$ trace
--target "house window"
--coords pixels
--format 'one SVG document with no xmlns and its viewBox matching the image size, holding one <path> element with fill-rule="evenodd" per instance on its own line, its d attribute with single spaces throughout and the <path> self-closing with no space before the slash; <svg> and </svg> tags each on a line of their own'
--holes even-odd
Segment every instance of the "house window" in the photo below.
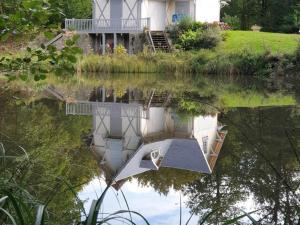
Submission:
<svg viewBox="0 0 300 225">
<path fill-rule="evenodd" d="M 208 136 L 204 136 L 202 139 L 203 145 L 203 152 L 206 153 L 208 152 Z"/>
</svg>

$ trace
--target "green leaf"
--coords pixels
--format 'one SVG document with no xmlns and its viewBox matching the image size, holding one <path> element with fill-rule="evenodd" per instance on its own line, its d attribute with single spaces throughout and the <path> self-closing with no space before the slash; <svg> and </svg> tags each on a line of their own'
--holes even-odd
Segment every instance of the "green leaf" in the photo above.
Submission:
<svg viewBox="0 0 300 225">
<path fill-rule="evenodd" d="M 6 75 L 8 78 L 9 83 L 10 82 L 16 80 L 16 76 L 14 75 Z"/>
<path fill-rule="evenodd" d="M 23 58 L 23 61 L 26 63 L 30 63 L 31 62 L 31 58 L 30 57 L 27 57 Z"/>
<path fill-rule="evenodd" d="M 1 211 L 8 216 L 11 221 L 13 225 L 17 225 L 17 224 L 12 215 L 6 210 L 0 207 L 0 211 Z"/>
<path fill-rule="evenodd" d="M 40 76 L 38 75 L 34 75 L 34 79 L 35 81 L 39 81 L 40 80 Z"/>
<path fill-rule="evenodd" d="M 8 192 L 6 192 L 7 195 L 15 210 L 16 214 L 18 218 L 19 224 L 21 225 L 25 225 L 25 223 L 21 209 L 19 206 L 18 202 L 12 194 Z"/>
<path fill-rule="evenodd" d="M 73 40 L 70 39 L 66 40 L 65 44 L 66 42 L 66 46 L 70 46 L 69 47 L 74 45 L 75 43 Z"/>
<path fill-rule="evenodd" d="M 26 81 L 28 78 L 29 77 L 25 74 L 20 75 L 19 77 L 22 81 Z"/>
<path fill-rule="evenodd" d="M 8 40 L 8 38 L 12 35 L 8 32 L 3 33 L 5 34 L 1 34 L 0 39 L 1 41 L 6 42 L 4 41 Z"/>
<path fill-rule="evenodd" d="M 40 80 L 45 80 L 46 79 L 46 75 L 44 74 L 40 74 L 39 78 L 40 76 Z"/>
<path fill-rule="evenodd" d="M 56 35 L 51 32 L 47 31 L 45 33 L 44 31 L 44 36 L 49 40 L 53 39 L 55 36 Z"/>
<path fill-rule="evenodd" d="M 72 55 L 68 55 L 67 57 L 70 62 L 75 63 L 76 63 L 77 59 L 76 56 Z"/>
</svg>

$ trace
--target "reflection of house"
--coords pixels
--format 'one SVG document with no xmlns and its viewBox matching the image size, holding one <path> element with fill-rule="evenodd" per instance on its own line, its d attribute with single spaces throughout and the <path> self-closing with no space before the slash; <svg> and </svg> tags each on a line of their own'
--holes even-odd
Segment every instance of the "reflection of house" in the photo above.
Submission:
<svg viewBox="0 0 300 225">
<path fill-rule="evenodd" d="M 138 37 L 135 34 L 143 33 L 144 29 L 147 29 L 153 31 L 164 31 L 167 26 L 175 23 L 183 17 L 189 17 L 196 21 L 205 22 L 212 22 L 219 21 L 220 17 L 220 0 L 93 0 L 93 12 L 92 19 L 66 19 L 65 24 L 66 29 L 70 30 L 74 30 L 79 33 L 87 33 L 92 35 L 96 38 L 96 43 L 101 47 L 103 54 L 105 51 L 105 46 L 108 44 L 114 46 L 120 43 L 129 48 L 128 45 Z"/>
<path fill-rule="evenodd" d="M 93 142 L 91 147 L 101 166 L 105 172 L 108 181 L 120 182 L 131 176 L 151 170 L 159 170 L 160 167 L 168 167 L 188 170 L 206 173 L 211 173 L 213 169 L 226 134 L 226 132 L 220 130 L 217 118 L 217 114 L 213 115 L 190 117 L 182 121 L 172 108 L 161 106 L 165 104 L 163 100 L 160 105 L 151 103 L 154 98 L 153 93 L 143 104 L 136 97 L 138 93 L 132 96 L 132 93 L 128 93 L 118 100 L 127 102 L 117 102 L 117 98 L 101 89 L 98 97 L 104 101 L 98 102 L 79 102 L 67 104 L 67 114 L 93 115 Z M 105 102 L 104 100 L 111 97 L 113 102 Z"/>
</svg>

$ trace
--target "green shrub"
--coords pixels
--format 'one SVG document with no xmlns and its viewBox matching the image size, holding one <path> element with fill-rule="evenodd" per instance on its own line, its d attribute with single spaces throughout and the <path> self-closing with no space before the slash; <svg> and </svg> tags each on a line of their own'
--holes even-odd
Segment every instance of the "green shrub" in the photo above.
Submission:
<svg viewBox="0 0 300 225">
<path fill-rule="evenodd" d="M 188 31 L 182 34 L 179 38 L 179 43 L 181 47 L 185 50 L 191 50 L 195 48 L 198 49 L 198 46 L 197 46 L 199 38 L 199 33 L 191 30 Z"/>
<path fill-rule="evenodd" d="M 210 28 L 206 30 L 201 31 L 203 30 L 194 31 L 190 30 L 182 34 L 179 38 L 179 43 L 184 50 L 197 50 L 202 48 L 205 49 L 210 49 L 216 47 L 218 44 L 222 39 L 219 29 L 215 28 Z"/>
<path fill-rule="evenodd" d="M 200 40 L 200 46 L 201 48 L 210 49 L 215 47 L 219 44 L 218 43 L 222 41 L 222 36 L 220 32 L 219 28 L 213 28 L 215 29 L 210 28 L 210 29 L 205 30 L 201 33 Z"/>
<path fill-rule="evenodd" d="M 223 20 L 223 22 L 227 23 L 231 28 L 231 29 L 235 30 L 239 30 L 241 28 L 240 19 L 239 20 L 238 16 L 231 16 L 225 13 L 225 14 L 222 20 Z"/>
<path fill-rule="evenodd" d="M 184 17 L 184 18 L 180 20 L 177 24 L 170 26 L 166 29 L 174 43 L 178 42 L 180 36 L 185 33 L 189 31 L 197 31 L 205 29 L 205 24 L 201 23 L 202 22 L 197 22 L 193 20 L 189 17 Z"/>
</svg>

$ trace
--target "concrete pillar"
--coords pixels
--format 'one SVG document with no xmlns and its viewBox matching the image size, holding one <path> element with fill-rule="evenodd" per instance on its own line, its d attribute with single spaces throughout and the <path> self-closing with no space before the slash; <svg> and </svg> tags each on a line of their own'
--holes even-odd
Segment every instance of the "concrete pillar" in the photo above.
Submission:
<svg viewBox="0 0 300 225">
<path fill-rule="evenodd" d="M 117 101 L 117 95 L 116 90 L 113 90 L 113 93 L 114 103 L 118 102 Z"/>
<path fill-rule="evenodd" d="M 105 88 L 103 86 L 102 91 L 102 102 L 105 102 L 106 94 Z"/>
<path fill-rule="evenodd" d="M 105 37 L 105 33 L 102 33 L 102 54 L 104 55 L 105 54 L 106 42 Z"/>
<path fill-rule="evenodd" d="M 117 45 L 117 33 L 112 34 L 114 35 L 114 51 Z"/>
</svg>

